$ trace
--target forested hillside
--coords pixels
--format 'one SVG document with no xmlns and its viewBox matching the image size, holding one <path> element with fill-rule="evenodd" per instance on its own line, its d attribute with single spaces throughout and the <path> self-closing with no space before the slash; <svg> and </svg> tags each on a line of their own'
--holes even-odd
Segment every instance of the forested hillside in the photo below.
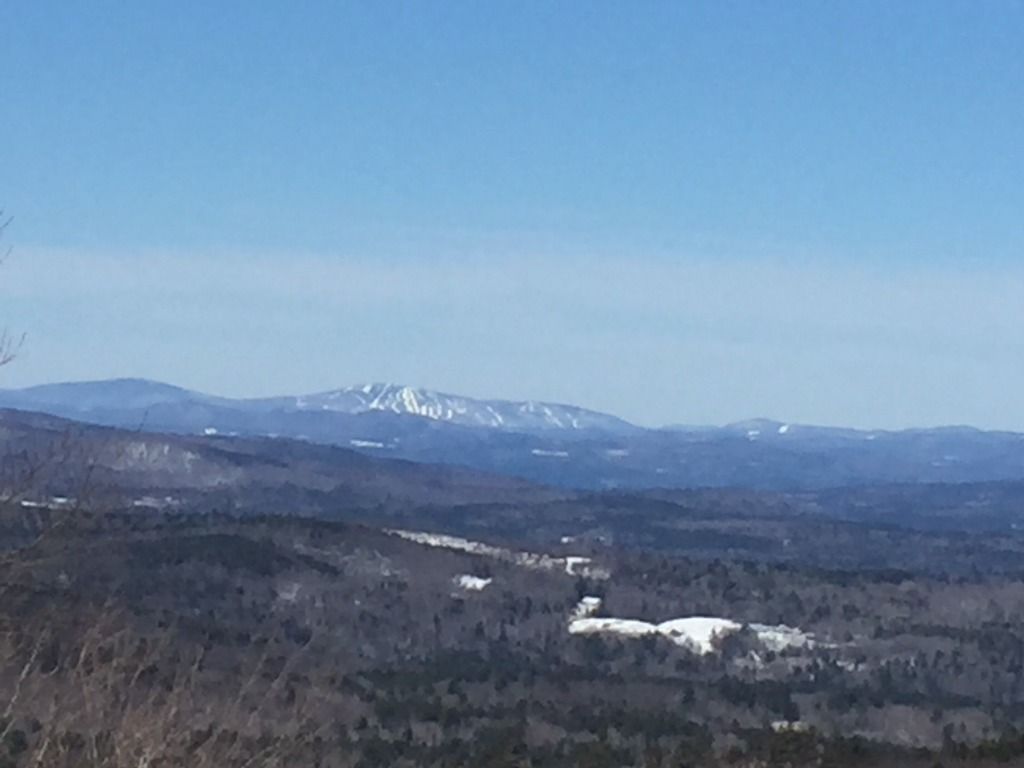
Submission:
<svg viewBox="0 0 1024 768">
<path fill-rule="evenodd" d="M 19 544 L 0 563 L 5 758 L 7 765 L 428 766 L 700 766 L 772 764 L 813 765 L 982 765 L 1019 757 L 1018 727 L 1024 720 L 1024 590 L 1018 577 L 930 578 L 903 573 L 838 571 L 609 551 L 571 559 L 432 537 L 393 534 L 356 525 L 274 518 L 233 519 L 145 513 L 124 516 L 44 511 L 31 528 L 7 518 L 5 541 Z M 709 649 L 680 635 L 624 634 L 611 628 L 616 618 L 654 622 L 702 616 L 731 620 L 738 628 L 712 636 Z M 589 633 L 579 622 L 603 620 L 606 629 Z"/>
</svg>

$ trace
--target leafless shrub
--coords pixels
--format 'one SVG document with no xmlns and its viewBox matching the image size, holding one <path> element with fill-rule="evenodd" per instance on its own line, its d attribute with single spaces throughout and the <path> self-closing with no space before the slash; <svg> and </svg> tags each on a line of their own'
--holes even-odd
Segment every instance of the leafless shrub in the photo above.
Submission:
<svg viewBox="0 0 1024 768">
<path fill-rule="evenodd" d="M 169 637 L 141 636 L 127 628 L 126 618 L 111 603 L 101 609 L 95 622 L 78 630 L 76 651 L 55 660 L 49 646 L 55 641 L 54 630 L 43 631 L 29 643 L 18 643 L 18 632 L 1 633 L 7 647 L 6 665 L 18 660 L 3 687 L 6 699 L 0 702 L 0 744 L 17 731 L 25 749 L 17 765 L 59 768 L 88 765 L 92 768 L 131 768 L 185 766 L 216 768 L 264 768 L 289 764 L 313 743 L 316 727 L 305 718 L 298 702 L 288 717 L 279 715 L 270 723 L 260 703 L 280 698 L 294 668 L 304 662 L 301 649 L 268 676 L 267 655 L 248 657 L 238 675 L 217 685 L 204 673 L 207 651 L 202 644 L 185 645 Z"/>
</svg>

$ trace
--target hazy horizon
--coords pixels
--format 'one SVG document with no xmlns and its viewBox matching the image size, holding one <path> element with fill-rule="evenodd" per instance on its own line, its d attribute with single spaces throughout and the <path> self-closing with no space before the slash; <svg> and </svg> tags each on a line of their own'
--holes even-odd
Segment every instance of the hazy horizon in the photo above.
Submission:
<svg viewBox="0 0 1024 768">
<path fill-rule="evenodd" d="M 750 422 L 765 421 L 787 426 L 800 426 L 819 427 L 865 431 L 906 431 L 948 428 L 981 429 L 985 431 L 1019 431 L 992 427 L 988 428 L 966 423 L 911 424 L 902 426 L 885 427 L 789 420 L 768 414 L 753 414 L 720 422 L 681 422 L 645 423 L 627 418 L 618 413 L 592 408 L 582 403 L 540 398 L 533 399 L 511 396 L 490 396 L 486 394 L 450 390 L 400 381 L 363 380 L 340 383 L 336 386 L 314 390 L 292 391 L 279 391 L 254 395 L 245 393 L 233 395 L 227 395 L 221 392 L 184 386 L 177 381 L 155 379 L 143 376 L 112 376 L 103 378 L 42 381 L 11 387 L 0 387 L 0 391 L 9 390 L 26 390 L 38 387 L 88 384 L 101 384 L 122 381 L 142 382 L 157 385 L 167 385 L 203 395 L 239 400 L 316 395 L 348 388 L 357 388 L 369 385 L 382 385 L 390 387 L 407 387 L 421 391 L 468 398 L 472 400 L 496 402 L 541 402 L 553 405 L 577 407 L 621 418 L 637 426 L 651 429 L 672 428 L 687 428 L 700 429 L 740 425 Z"/>
</svg>

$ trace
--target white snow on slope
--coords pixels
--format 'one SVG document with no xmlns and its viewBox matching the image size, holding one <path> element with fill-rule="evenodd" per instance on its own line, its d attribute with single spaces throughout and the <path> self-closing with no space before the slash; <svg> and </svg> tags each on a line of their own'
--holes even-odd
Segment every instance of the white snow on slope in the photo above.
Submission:
<svg viewBox="0 0 1024 768">
<path fill-rule="evenodd" d="M 657 625 L 657 631 L 665 635 L 678 644 L 683 646 L 695 648 L 701 654 L 711 653 L 714 649 L 713 641 L 718 637 L 730 634 L 740 629 L 742 625 L 728 619 L 709 617 L 689 617 L 667 621 Z"/>
<path fill-rule="evenodd" d="M 572 634 L 614 634 L 629 637 L 637 637 L 655 634 L 663 635 L 677 644 L 701 654 L 708 654 L 715 650 L 714 640 L 740 630 L 744 625 L 732 620 L 714 617 L 689 617 L 671 620 L 658 624 L 632 619 L 604 618 L 592 618 L 588 615 L 571 619 L 568 630 Z M 813 639 L 799 630 L 790 627 L 752 624 L 749 627 L 768 648 L 777 652 L 794 647 L 809 647 L 813 645 Z M 581 611 L 578 605 L 576 612 Z"/>
<path fill-rule="evenodd" d="M 656 625 L 640 620 L 608 618 L 581 618 L 572 620 L 569 625 L 569 633 L 574 634 L 596 634 L 603 633 L 620 635 L 630 637 L 638 637 L 659 633 Z"/>
<path fill-rule="evenodd" d="M 570 454 L 566 451 L 558 450 L 536 449 L 532 449 L 530 454 L 540 457 L 546 457 L 567 458 Z"/>
<path fill-rule="evenodd" d="M 53 496 L 47 501 L 37 501 L 24 499 L 19 502 L 22 508 L 43 509 L 49 509 L 53 510 L 57 509 L 68 508 L 74 504 L 77 500 L 63 496 Z"/>
<path fill-rule="evenodd" d="M 467 591 L 481 591 L 492 583 L 493 579 L 489 578 L 483 578 L 467 574 L 463 574 L 456 577 L 455 581 L 458 586 Z"/>
<path fill-rule="evenodd" d="M 798 629 L 784 625 L 769 625 L 753 623 L 748 626 L 757 634 L 760 641 L 769 649 L 778 652 L 789 648 L 812 647 L 817 644 L 812 636 Z"/>
<path fill-rule="evenodd" d="M 564 558 L 565 560 L 565 572 L 570 575 L 575 575 L 584 573 L 586 567 L 591 561 L 591 559 L 587 557 L 575 556 L 568 556 Z"/>
<path fill-rule="evenodd" d="M 579 556 L 557 557 L 548 555 L 507 549 L 450 535 L 394 529 L 390 529 L 385 532 L 406 540 L 428 546 L 446 548 L 489 557 L 533 569 L 562 571 L 571 575 L 578 575 L 598 579 L 606 579 L 610 575 L 607 569 L 592 564 L 591 558 Z"/>
<path fill-rule="evenodd" d="M 375 448 L 380 449 L 385 447 L 384 443 L 377 441 L 373 441 L 361 439 L 351 439 L 349 442 L 351 446 L 359 448 Z"/>
<path fill-rule="evenodd" d="M 468 426 L 523 431 L 571 430 L 600 429 L 622 432 L 636 429 L 617 417 L 574 406 L 548 403 L 481 400 L 424 389 L 387 383 L 373 383 L 292 398 L 291 407 L 298 409 L 357 414 L 372 411 L 382 411 L 411 415 Z"/>
<path fill-rule="evenodd" d="M 578 619 L 590 617 L 599 610 L 602 604 L 602 598 L 594 596 L 584 596 L 574 609 L 572 615 L 574 619 Z"/>
</svg>

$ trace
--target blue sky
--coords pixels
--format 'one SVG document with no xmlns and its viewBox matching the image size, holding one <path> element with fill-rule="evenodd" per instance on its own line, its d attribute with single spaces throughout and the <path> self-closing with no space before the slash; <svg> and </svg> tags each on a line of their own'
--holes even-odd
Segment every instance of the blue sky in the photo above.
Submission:
<svg viewBox="0 0 1024 768">
<path fill-rule="evenodd" d="M 0 205 L 16 218 L 3 238 L 14 250 L 0 273 L 0 321 L 29 335 L 22 356 L 2 372 L 1 386 L 118 375 L 148 376 L 225 394 L 296 393 L 381 378 L 486 396 L 564 400 L 612 411 L 644 423 L 726 421 L 752 416 L 868 426 L 957 423 L 1024 429 L 1024 342 L 1024 214 L 1024 5 L 1020 2 L 864 2 L 852 3 L 103 3 L 21 3 L 5 10 L 0 46 Z"/>
</svg>

